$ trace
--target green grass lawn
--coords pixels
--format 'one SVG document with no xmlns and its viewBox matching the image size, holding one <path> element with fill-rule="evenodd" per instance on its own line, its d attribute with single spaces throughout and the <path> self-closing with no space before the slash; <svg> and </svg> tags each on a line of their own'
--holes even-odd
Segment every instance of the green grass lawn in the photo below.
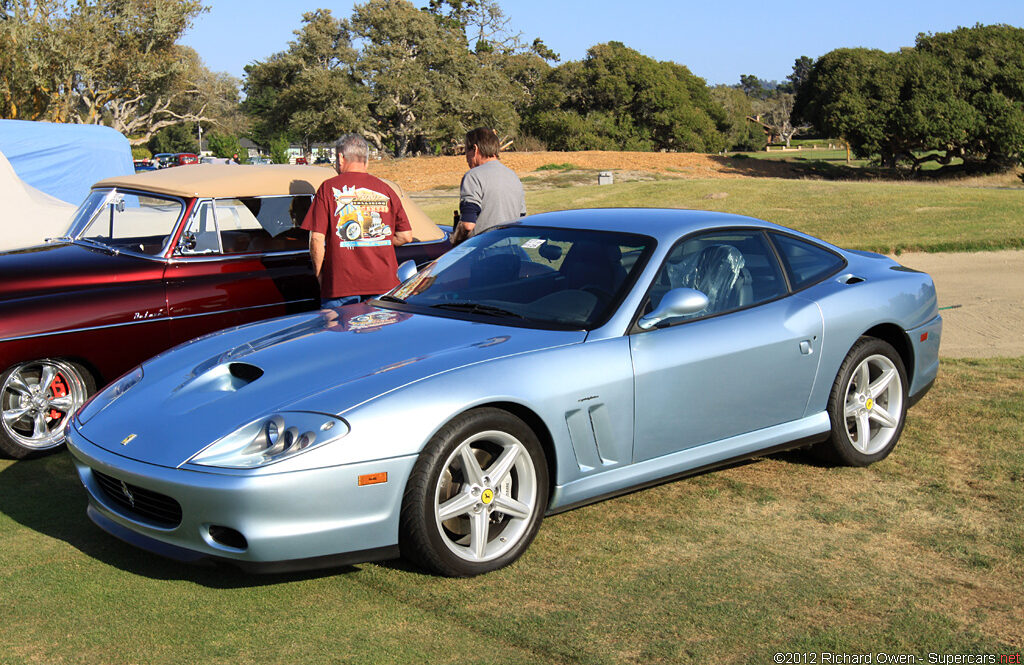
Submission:
<svg viewBox="0 0 1024 665">
<path fill-rule="evenodd" d="M 711 210 L 754 216 L 804 231 L 846 248 L 886 252 L 899 251 L 970 251 L 1024 247 L 1024 191 L 928 183 L 850 182 L 764 178 L 741 178 L 733 179 L 681 179 L 619 183 L 608 186 L 591 185 L 527 191 L 527 203 L 530 213 L 585 207 L 661 207 Z M 420 200 L 425 211 L 439 223 L 451 223 L 451 210 L 457 206 L 457 198 Z M 624 228 L 628 227 L 628 218 L 624 218 Z"/>
<path fill-rule="evenodd" d="M 1020 651 L 1024 641 L 1021 590 L 1024 586 L 1024 449 L 1024 360 L 945 361 L 936 388 L 912 411 L 901 442 L 889 458 L 867 469 L 821 467 L 799 453 L 789 453 L 675 482 L 549 518 L 521 562 L 496 573 L 465 581 L 431 577 L 398 563 L 365 565 L 321 573 L 268 577 L 182 566 L 131 548 L 99 531 L 85 517 L 86 499 L 66 454 L 25 462 L 0 461 L 0 599 L 0 663 L 526 663 L 770 663 L 775 652 L 1003 653 Z"/>
</svg>

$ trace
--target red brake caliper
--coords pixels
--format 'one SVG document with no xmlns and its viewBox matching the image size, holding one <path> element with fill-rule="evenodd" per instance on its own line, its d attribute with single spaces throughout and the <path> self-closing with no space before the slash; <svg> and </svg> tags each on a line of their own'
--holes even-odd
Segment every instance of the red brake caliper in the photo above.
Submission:
<svg viewBox="0 0 1024 665">
<path fill-rule="evenodd" d="M 68 387 L 63 377 L 58 374 L 54 379 L 50 385 L 50 390 L 54 399 L 66 396 L 68 393 Z M 52 407 L 49 414 L 52 421 L 57 421 L 64 416 L 63 414 Z"/>
</svg>

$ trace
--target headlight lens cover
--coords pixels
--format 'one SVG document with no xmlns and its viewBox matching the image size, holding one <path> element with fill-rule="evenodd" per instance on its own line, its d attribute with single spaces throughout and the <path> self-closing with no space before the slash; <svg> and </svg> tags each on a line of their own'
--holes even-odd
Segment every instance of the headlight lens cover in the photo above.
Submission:
<svg viewBox="0 0 1024 665">
<path fill-rule="evenodd" d="M 347 423 L 342 419 L 320 413 L 295 411 L 282 412 L 255 420 L 208 446 L 190 459 L 188 463 L 213 467 L 244 469 L 259 467 L 272 464 L 343 437 L 350 431 Z"/>
<path fill-rule="evenodd" d="M 83 424 L 99 413 L 142 380 L 144 375 L 143 368 L 139 366 L 125 374 L 105 389 L 96 394 L 79 409 L 77 419 Z"/>
</svg>

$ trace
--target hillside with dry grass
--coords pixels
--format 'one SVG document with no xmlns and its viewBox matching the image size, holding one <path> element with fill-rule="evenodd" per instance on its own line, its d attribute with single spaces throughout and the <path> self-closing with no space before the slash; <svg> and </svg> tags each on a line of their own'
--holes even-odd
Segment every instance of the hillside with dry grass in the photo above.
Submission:
<svg viewBox="0 0 1024 665">
<path fill-rule="evenodd" d="M 792 177 L 796 174 L 790 165 L 782 162 L 735 158 L 695 153 L 612 152 L 608 151 L 547 152 L 511 152 L 501 154 L 501 161 L 521 177 L 569 170 L 590 171 L 612 171 L 631 179 L 640 173 L 656 174 L 666 177 L 692 178 Z M 440 156 L 384 160 L 371 163 L 370 172 L 398 183 L 410 192 L 457 187 L 467 169 L 465 158 L 461 156 Z M 539 171 L 545 167 L 560 167 Z M 596 183 L 596 174 L 591 179 Z"/>
</svg>

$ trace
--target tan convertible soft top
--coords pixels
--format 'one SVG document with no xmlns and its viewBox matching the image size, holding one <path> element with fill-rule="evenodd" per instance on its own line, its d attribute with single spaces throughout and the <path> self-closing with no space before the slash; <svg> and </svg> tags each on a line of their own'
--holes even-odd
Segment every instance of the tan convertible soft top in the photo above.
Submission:
<svg viewBox="0 0 1024 665">
<path fill-rule="evenodd" d="M 94 188 L 118 187 L 189 198 L 193 197 L 228 198 L 314 194 L 321 183 L 336 174 L 332 168 L 308 165 L 264 165 L 198 164 L 169 168 L 106 179 L 93 184 Z M 399 195 L 412 225 L 414 238 L 419 241 L 428 241 L 443 238 L 443 233 L 419 207 L 407 197 L 398 184 L 385 180 Z"/>
</svg>

